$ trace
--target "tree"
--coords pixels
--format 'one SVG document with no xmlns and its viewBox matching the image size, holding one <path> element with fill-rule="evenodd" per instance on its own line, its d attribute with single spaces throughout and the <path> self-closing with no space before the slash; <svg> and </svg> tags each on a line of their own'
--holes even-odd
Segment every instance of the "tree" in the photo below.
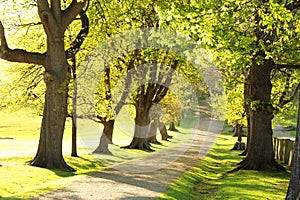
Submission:
<svg viewBox="0 0 300 200">
<path fill-rule="evenodd" d="M 249 138 L 247 148 L 247 154 L 245 158 L 237 169 L 274 170 L 285 170 L 280 165 L 275 162 L 272 144 L 272 129 L 271 122 L 273 118 L 274 108 L 272 104 L 271 97 L 272 86 L 271 81 L 271 73 L 282 68 L 291 69 L 295 68 L 299 70 L 299 55 L 293 47 L 298 45 L 294 42 L 299 39 L 299 26 L 298 22 L 300 5 L 298 1 L 292 1 L 287 3 L 270 1 L 227 1 L 223 2 L 217 1 L 208 1 L 194 5 L 189 8 L 189 21 L 183 28 L 192 36 L 198 39 L 204 45 L 215 50 L 214 55 L 214 59 L 219 65 L 221 70 L 226 67 L 230 73 L 242 70 L 246 72 L 246 86 L 245 95 L 249 110 L 247 114 L 249 118 Z"/>
<path fill-rule="evenodd" d="M 183 107 L 181 103 L 175 94 L 168 92 L 168 93 L 161 103 L 164 107 L 166 111 L 166 118 L 170 121 L 169 130 L 174 131 L 178 131 L 175 127 L 175 121 L 177 121 L 177 122 L 181 120 Z"/>
<path fill-rule="evenodd" d="M 62 141 L 66 117 L 67 115 L 67 95 L 69 79 L 68 75 L 70 68 L 67 62 L 67 54 L 65 49 L 64 34 L 67 28 L 81 11 L 85 5 L 85 2 L 78 2 L 74 0 L 69 4 L 65 10 L 62 10 L 61 0 L 52 0 L 49 2 L 46 0 L 38 0 L 37 3 L 39 16 L 45 32 L 47 36 L 47 53 L 29 52 L 19 49 L 10 49 L 7 43 L 3 26 L 0 22 L 0 37 L 1 41 L 0 56 L 3 59 L 14 62 L 32 63 L 44 66 L 44 80 L 46 87 L 45 101 L 38 150 L 36 156 L 30 163 L 33 166 L 42 167 L 52 169 L 58 169 L 68 171 L 74 171 L 74 169 L 65 162 L 62 155 Z"/>
<path fill-rule="evenodd" d="M 296 139 L 294 149 L 294 154 L 292 168 L 291 176 L 289 185 L 288 190 L 286 196 L 286 200 L 295 200 L 300 198 L 300 152 L 299 154 L 300 150 L 300 94 L 299 92 L 298 99 L 299 102 L 298 107 L 298 117 L 296 133 Z"/>
<path fill-rule="evenodd" d="M 165 69 L 163 64 L 152 63 L 150 67 L 143 66 L 138 70 L 136 70 L 136 75 L 138 87 L 132 97 L 132 101 L 136 111 L 135 116 L 135 125 L 134 136 L 130 144 L 124 148 L 136 148 L 144 150 L 151 150 L 148 140 L 148 135 L 150 120 L 149 112 L 151 107 L 155 104 L 157 104 L 164 98 L 168 91 L 172 78 L 174 72 L 179 65 L 179 61 L 175 59 L 174 61 L 170 61 L 171 58 L 167 55 L 163 57 L 162 55 L 163 59 L 155 59 L 156 61 L 163 60 L 170 65 L 170 69 Z M 147 81 L 147 76 L 149 78 Z"/>
</svg>

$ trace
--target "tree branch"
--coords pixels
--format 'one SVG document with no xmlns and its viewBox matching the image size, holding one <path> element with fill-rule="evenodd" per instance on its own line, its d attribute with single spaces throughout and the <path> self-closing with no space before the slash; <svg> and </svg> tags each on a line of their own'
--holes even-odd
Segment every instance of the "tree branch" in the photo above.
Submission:
<svg viewBox="0 0 300 200">
<path fill-rule="evenodd" d="M 5 31 L 3 25 L 0 20 L 0 39 L 1 43 L 0 48 L 0 58 L 1 58 L 8 61 L 16 62 L 29 63 L 41 65 L 45 65 L 45 62 L 46 58 L 45 54 L 29 52 L 25 51 L 27 50 L 15 49 L 13 50 L 8 47 L 7 42 L 5 35 Z"/>
<path fill-rule="evenodd" d="M 61 0 L 53 0 L 49 1 L 51 2 L 51 9 L 53 13 L 56 20 L 60 20 L 61 18 Z"/>
<path fill-rule="evenodd" d="M 294 64 L 276 64 L 275 67 L 275 69 L 279 69 L 283 68 L 288 69 L 300 69 L 300 65 L 296 64 L 292 65 Z"/>
<path fill-rule="evenodd" d="M 86 3 L 86 1 L 81 2 L 77 2 L 77 0 L 73 0 L 72 2 L 67 9 L 63 11 L 62 16 L 62 26 L 65 30 L 68 26 L 75 18 L 81 11 L 85 5 Z"/>
<path fill-rule="evenodd" d="M 283 94 L 283 95 L 280 100 L 279 103 L 278 107 L 281 108 L 282 108 L 288 103 L 294 100 L 300 88 L 300 83 L 299 83 L 294 91 L 288 99 L 285 99 L 286 95 L 287 94 Z"/>
<path fill-rule="evenodd" d="M 37 0 L 37 4 L 39 9 L 39 13 L 41 10 L 41 12 L 47 10 L 49 10 L 49 4 L 47 0 Z"/>
<path fill-rule="evenodd" d="M 70 48 L 66 51 L 66 55 L 68 59 L 77 54 L 80 49 L 81 46 L 89 32 L 89 20 L 86 14 L 83 10 L 81 10 L 80 15 L 80 17 L 82 25 L 81 27 L 82 27 L 81 31 L 79 32 L 76 38 L 70 46 Z"/>
<path fill-rule="evenodd" d="M 2 23 L 0 20 L 0 43 L 1 41 L 0 46 L 4 48 L 8 48 L 7 42 L 5 36 L 5 31 Z"/>
</svg>

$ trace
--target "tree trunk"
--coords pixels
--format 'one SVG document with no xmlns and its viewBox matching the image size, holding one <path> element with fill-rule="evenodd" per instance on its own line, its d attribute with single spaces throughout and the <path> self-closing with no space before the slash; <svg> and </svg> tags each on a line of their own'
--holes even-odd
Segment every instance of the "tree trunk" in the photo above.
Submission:
<svg viewBox="0 0 300 200">
<path fill-rule="evenodd" d="M 64 33 L 58 30 L 55 34 L 58 34 L 48 38 L 48 47 L 44 78 L 46 86 L 45 102 L 39 144 L 37 153 L 34 159 L 29 163 L 33 166 L 42 167 L 50 169 L 58 169 L 66 171 L 74 171 L 74 169 L 67 165 L 62 156 L 62 142 L 67 112 L 67 88 L 69 81 L 67 75 L 69 67 L 68 66 L 64 46 Z M 56 38 L 62 38 L 59 40 Z"/>
<path fill-rule="evenodd" d="M 159 127 L 159 121 L 157 120 L 155 120 L 151 122 L 148 135 L 148 142 L 157 144 L 161 144 L 157 139 L 156 137 L 157 133 L 158 125 Z"/>
<path fill-rule="evenodd" d="M 159 122 L 159 128 L 162 139 L 163 140 L 168 141 L 169 138 L 174 138 L 172 136 L 168 135 L 166 126 L 165 125 L 163 122 Z"/>
<path fill-rule="evenodd" d="M 179 131 L 175 128 L 175 124 L 174 121 L 170 121 L 169 128 L 168 130 L 173 131 Z"/>
<path fill-rule="evenodd" d="M 232 150 L 245 150 L 245 143 L 242 142 L 243 130 L 243 125 L 242 125 L 238 123 L 237 123 L 234 128 L 234 133 L 235 131 L 234 135 L 238 137 L 238 139 L 234 146 Z"/>
<path fill-rule="evenodd" d="M 124 148 L 134 149 L 138 149 L 145 150 L 153 151 L 150 147 L 150 145 L 148 141 L 148 136 L 150 119 L 149 116 L 149 109 L 146 108 L 142 106 L 136 107 L 135 128 L 134 132 L 134 136 L 130 144 Z"/>
<path fill-rule="evenodd" d="M 74 85 L 73 84 L 73 89 L 72 106 L 72 117 L 71 115 L 72 121 L 72 141 L 71 156 L 74 157 L 78 157 L 77 150 L 77 118 L 76 120 L 77 112 L 76 108 L 77 104 L 77 82 L 76 65 L 76 58 L 74 54 L 71 58 L 72 65 L 71 66 L 72 73 Z"/>
<path fill-rule="evenodd" d="M 249 112 L 250 116 L 250 124 L 248 125 L 250 129 L 250 140 L 247 145 L 247 153 L 246 158 L 242 161 L 237 169 L 266 170 L 271 171 L 284 170 L 284 168 L 275 162 L 274 155 L 272 140 L 272 130 L 271 123 L 273 116 L 273 108 L 270 102 L 271 89 L 272 87 L 270 77 L 272 66 L 272 62 L 268 60 L 264 61 L 263 65 L 257 65 L 254 60 L 250 70 L 249 79 L 250 86 L 249 84 L 250 99 L 252 104 L 251 108 Z"/>
<path fill-rule="evenodd" d="M 111 153 L 108 148 L 108 144 L 112 144 L 112 137 L 113 133 L 114 125 L 115 120 L 110 120 L 106 122 L 101 123 L 105 126 L 104 127 L 103 132 L 100 138 L 99 146 L 97 147 L 93 153 L 106 154 L 111 154 Z"/>
<path fill-rule="evenodd" d="M 77 130 L 76 117 L 74 116 L 70 117 L 72 118 L 72 141 L 71 156 L 74 157 L 78 157 L 77 150 Z"/>
<path fill-rule="evenodd" d="M 292 166 L 291 176 L 289 185 L 288 190 L 286 196 L 286 200 L 298 200 L 300 195 L 300 93 L 299 95 L 298 115 L 297 129 L 296 132 L 296 138 L 294 150 L 294 154 Z"/>
<path fill-rule="evenodd" d="M 40 132 L 40 136 L 38 150 L 34 159 L 29 162 L 31 165 L 51 169 L 56 169 L 68 171 L 74 171 L 74 169 L 67 165 L 62 156 L 62 142 L 67 112 L 67 94 L 69 79 L 68 74 L 69 66 L 67 62 L 67 52 L 65 51 L 64 36 L 65 31 L 70 24 L 75 19 L 78 14 L 82 11 L 81 19 L 88 24 L 88 18 L 82 10 L 86 3 L 85 1 L 81 2 L 74 1 L 62 12 L 61 0 L 55 0 L 48 1 L 44 0 L 37 0 L 38 13 L 45 32 L 47 36 L 47 49 L 46 53 L 27 52 L 26 50 L 16 49 L 13 50 L 8 47 L 5 35 L 4 28 L 0 20 L 0 45 L 1 53 L 0 57 L 9 61 L 43 65 L 45 69 L 44 76 L 44 81 L 46 85 L 45 101 L 44 106 L 42 123 Z M 81 35 L 74 40 L 77 45 L 70 44 L 75 48 L 70 48 L 75 55 L 78 50 L 85 37 Z M 88 26 L 78 33 L 83 33 L 87 34 Z"/>
<path fill-rule="evenodd" d="M 243 125 L 237 124 L 236 127 L 236 131 L 235 129 L 236 133 L 236 134 L 238 138 L 238 142 L 242 142 L 243 127 Z"/>
</svg>

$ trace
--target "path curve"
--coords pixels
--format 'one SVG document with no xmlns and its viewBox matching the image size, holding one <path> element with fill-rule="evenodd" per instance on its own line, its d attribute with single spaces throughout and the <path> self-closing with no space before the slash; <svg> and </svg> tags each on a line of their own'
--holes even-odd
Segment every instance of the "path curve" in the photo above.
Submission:
<svg viewBox="0 0 300 200">
<path fill-rule="evenodd" d="M 50 193 L 33 198 L 34 199 L 52 199 L 92 200 L 96 199 L 107 200 L 117 199 L 128 200 L 137 200 L 152 199 L 157 197 L 167 191 L 169 185 L 184 173 L 192 169 L 195 165 L 199 164 L 199 160 L 205 156 L 211 147 L 223 127 L 223 123 L 211 121 L 207 118 L 200 118 L 195 131 L 193 141 L 189 144 L 182 144 L 181 148 L 186 148 L 184 153 L 178 157 L 178 152 L 180 148 L 175 148 L 153 154 L 144 158 L 136 159 L 120 165 L 109 168 L 89 176 L 80 179 L 68 186 Z M 130 173 L 134 168 L 141 169 L 146 169 L 150 167 L 156 167 L 158 168 L 156 170 L 142 173 Z M 165 159 L 172 159 L 173 156 L 175 161 L 161 168 L 157 167 Z"/>
</svg>

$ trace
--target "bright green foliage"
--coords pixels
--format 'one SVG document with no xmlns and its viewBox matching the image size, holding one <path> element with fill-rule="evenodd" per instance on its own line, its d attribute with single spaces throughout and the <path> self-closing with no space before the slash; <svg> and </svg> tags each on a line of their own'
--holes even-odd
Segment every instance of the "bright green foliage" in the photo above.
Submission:
<svg viewBox="0 0 300 200">
<path fill-rule="evenodd" d="M 225 93 L 236 96 L 240 99 L 238 104 L 243 106 L 243 92 L 238 85 L 246 81 L 249 69 L 253 62 L 259 64 L 265 59 L 272 59 L 279 66 L 287 64 L 299 64 L 299 23 L 300 19 L 299 10 L 287 10 L 284 2 L 280 3 L 271 0 L 263 3 L 262 1 L 229 1 L 189 1 L 189 4 L 182 3 L 182 9 L 171 9 L 165 20 L 181 31 L 188 34 L 197 40 L 203 45 L 213 50 L 212 55 L 224 78 L 225 90 L 234 90 Z M 275 88 L 272 102 L 274 107 L 277 107 L 278 99 L 278 91 L 282 93 L 287 90 L 287 94 L 291 90 L 295 90 L 295 84 L 290 83 L 288 87 L 283 88 L 280 80 L 274 77 L 277 83 L 273 83 Z M 233 119 L 237 111 L 236 107 L 232 106 L 237 100 L 232 96 L 227 104 L 227 119 Z M 257 38 L 258 29 L 265 35 L 264 40 Z M 296 77 L 291 81 L 295 83 L 299 82 L 299 78 L 294 71 L 292 77 Z M 264 57 L 255 56 L 259 52 L 263 52 Z M 254 106 L 255 102 L 248 102 Z M 294 3 L 291 0 L 290 4 Z"/>
<path fill-rule="evenodd" d="M 182 113 L 184 108 L 182 103 L 180 101 L 176 95 L 170 92 L 168 92 L 166 96 L 164 98 L 160 103 L 163 107 L 165 111 L 166 115 L 166 117 L 165 115 L 166 120 L 171 121 L 180 121 L 182 117 Z"/>
<path fill-rule="evenodd" d="M 230 125 L 234 125 L 233 126 L 237 124 L 244 125 L 246 126 L 247 124 L 245 113 L 244 104 L 243 90 L 244 90 L 243 84 L 237 84 L 236 87 L 232 88 L 231 90 L 227 90 L 226 97 L 226 115 L 225 117 Z"/>
</svg>

